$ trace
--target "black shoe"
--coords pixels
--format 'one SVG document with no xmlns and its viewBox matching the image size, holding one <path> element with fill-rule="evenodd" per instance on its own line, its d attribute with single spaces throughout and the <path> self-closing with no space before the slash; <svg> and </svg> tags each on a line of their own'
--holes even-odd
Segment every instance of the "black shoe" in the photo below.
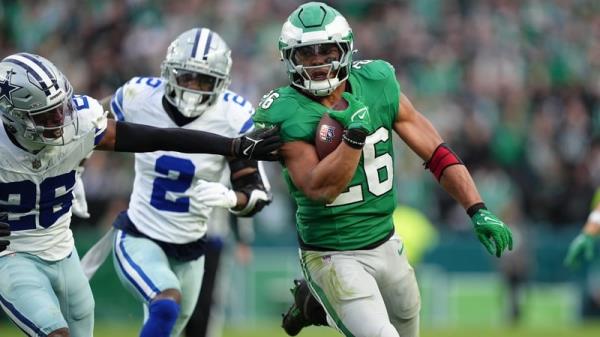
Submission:
<svg viewBox="0 0 600 337">
<path fill-rule="evenodd" d="M 286 333 L 290 336 L 295 336 L 305 327 L 312 324 L 305 319 L 303 314 L 294 302 L 285 314 L 282 314 L 282 327 Z"/>
</svg>

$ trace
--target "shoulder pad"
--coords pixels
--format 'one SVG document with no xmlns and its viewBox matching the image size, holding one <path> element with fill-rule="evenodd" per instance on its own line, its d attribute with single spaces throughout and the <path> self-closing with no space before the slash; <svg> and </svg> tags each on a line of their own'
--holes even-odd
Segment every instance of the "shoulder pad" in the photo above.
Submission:
<svg viewBox="0 0 600 337">
<path fill-rule="evenodd" d="M 370 79 L 377 80 L 389 78 L 391 76 L 395 76 L 395 70 L 393 66 L 388 62 L 383 60 L 360 60 L 353 62 L 351 71 L 358 76 L 361 76 Z"/>
<path fill-rule="evenodd" d="M 80 134 L 86 133 L 89 130 L 93 130 L 96 135 L 99 135 L 103 133 L 107 126 L 107 114 L 100 103 L 95 99 L 89 96 L 83 95 L 73 95 L 73 103 L 74 107 L 77 111 L 79 122 Z"/>
<path fill-rule="evenodd" d="M 251 130 L 254 125 L 253 123 L 252 116 L 255 112 L 254 108 L 250 101 L 249 101 L 242 96 L 232 91 L 227 90 L 222 96 L 222 98 L 226 105 L 226 117 L 232 129 L 238 134 L 242 134 Z"/>
<path fill-rule="evenodd" d="M 164 79 L 157 77 L 134 77 L 121 86 L 115 92 L 110 103 L 111 110 L 116 119 L 120 121 L 126 120 L 126 108 L 133 102 L 140 97 L 144 100 L 147 94 L 155 92 L 157 90 L 163 90 Z"/>
<path fill-rule="evenodd" d="M 262 127 L 279 126 L 281 139 L 285 142 L 300 140 L 305 141 L 309 141 L 313 139 L 315 130 L 319 120 L 327 108 L 300 93 L 291 87 L 284 87 L 270 92 L 264 96 L 254 116 L 254 122 L 257 127 Z"/>
<path fill-rule="evenodd" d="M 294 114 L 300 107 L 298 99 L 301 94 L 289 86 L 288 87 L 284 87 L 273 90 L 263 96 L 257 107 L 256 113 L 254 117 L 255 122 L 267 123 L 266 126 L 278 124 L 287 119 L 289 116 Z"/>
</svg>

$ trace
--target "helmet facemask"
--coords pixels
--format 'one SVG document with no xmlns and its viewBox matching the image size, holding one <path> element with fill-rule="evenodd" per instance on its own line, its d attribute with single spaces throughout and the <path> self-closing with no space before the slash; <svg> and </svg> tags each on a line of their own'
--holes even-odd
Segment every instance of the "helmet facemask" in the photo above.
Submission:
<svg viewBox="0 0 600 337">
<path fill-rule="evenodd" d="M 299 44 L 282 50 L 282 55 L 286 64 L 290 70 L 291 83 L 315 96 L 327 96 L 345 80 L 348 78 L 348 66 L 350 63 L 351 53 L 351 43 L 344 41 L 327 41 L 322 43 L 313 43 Z"/>
<path fill-rule="evenodd" d="M 188 117 L 195 117 L 199 116 L 206 110 L 215 103 L 223 90 L 229 86 L 229 77 L 222 75 L 208 72 L 194 71 L 178 68 L 166 66 L 162 76 L 167 78 L 167 84 L 165 97 L 170 103 L 174 105 L 183 116 Z"/>
<path fill-rule="evenodd" d="M 47 145 L 59 146 L 68 144 L 73 141 L 78 130 L 78 121 L 76 111 L 73 106 L 72 98 L 70 97 L 56 106 L 45 109 L 40 111 L 20 112 L 28 117 L 21 120 L 26 122 L 23 135 L 24 139 L 28 139 L 32 142 Z"/>
</svg>

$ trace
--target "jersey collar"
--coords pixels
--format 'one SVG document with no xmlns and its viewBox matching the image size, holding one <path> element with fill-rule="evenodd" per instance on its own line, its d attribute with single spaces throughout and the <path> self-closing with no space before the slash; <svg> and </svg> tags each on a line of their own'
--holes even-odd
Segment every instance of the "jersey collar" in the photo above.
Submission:
<svg viewBox="0 0 600 337">
<path fill-rule="evenodd" d="M 186 117 L 181 114 L 175 106 L 173 106 L 163 95 L 162 100 L 162 105 L 167 114 L 176 125 L 180 127 L 188 124 L 196 120 L 199 116 L 193 117 Z"/>
</svg>

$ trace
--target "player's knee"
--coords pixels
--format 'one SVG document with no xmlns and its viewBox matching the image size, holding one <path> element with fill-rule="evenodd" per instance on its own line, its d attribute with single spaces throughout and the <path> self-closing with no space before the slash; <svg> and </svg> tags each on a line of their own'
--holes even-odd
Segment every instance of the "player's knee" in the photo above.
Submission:
<svg viewBox="0 0 600 337">
<path fill-rule="evenodd" d="M 69 331 L 68 328 L 62 328 L 52 332 L 47 336 L 49 337 L 70 337 Z"/>
<path fill-rule="evenodd" d="M 82 302 L 75 306 L 71 306 L 71 316 L 73 320 L 79 321 L 93 317 L 94 313 L 95 303 L 93 297 L 89 296 Z"/>
<path fill-rule="evenodd" d="M 374 336 L 381 337 L 400 337 L 398 332 L 396 330 L 392 324 L 388 323 L 387 324 L 383 324 L 379 330 L 379 333 Z"/>
<path fill-rule="evenodd" d="M 421 308 L 421 300 L 417 282 L 413 272 L 411 272 L 399 282 L 391 286 L 391 290 L 386 289 L 385 291 L 389 298 L 393 299 L 389 311 L 392 321 L 396 319 L 408 320 L 418 316 Z"/>
<path fill-rule="evenodd" d="M 178 304 L 182 303 L 181 302 L 181 293 L 179 290 L 175 289 L 166 289 L 158 294 L 153 300 L 154 301 L 162 299 L 169 299 L 174 301 Z"/>
<path fill-rule="evenodd" d="M 395 328 L 390 322 L 380 319 L 370 322 L 359 322 L 358 324 L 354 323 L 347 325 L 347 328 L 351 331 L 353 336 L 358 337 L 400 337 L 399 332 Z"/>
<path fill-rule="evenodd" d="M 402 337 L 417 337 L 419 334 L 419 320 L 420 322 L 419 314 L 413 317 L 408 319 L 401 319 L 393 320 L 392 322 L 394 326 L 398 332 Z"/>
<path fill-rule="evenodd" d="M 154 299 L 149 308 L 150 319 L 155 320 L 158 322 L 161 322 L 166 325 L 173 325 L 179 316 L 180 308 L 179 304 L 174 300 L 170 298 Z"/>
</svg>

